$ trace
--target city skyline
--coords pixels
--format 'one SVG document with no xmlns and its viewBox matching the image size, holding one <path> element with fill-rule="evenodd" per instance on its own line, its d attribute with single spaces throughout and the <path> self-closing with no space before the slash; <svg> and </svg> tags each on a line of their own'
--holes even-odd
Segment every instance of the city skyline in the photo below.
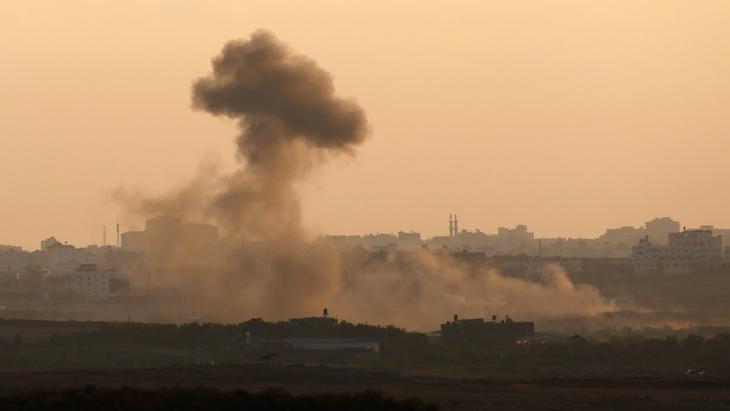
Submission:
<svg viewBox="0 0 730 411">
<path fill-rule="evenodd" d="M 530 230 L 530 234 L 534 236 L 535 240 L 544 239 L 581 239 L 594 240 L 611 234 L 612 231 L 620 231 L 624 229 L 644 230 L 647 223 L 655 220 L 668 219 L 677 224 L 679 231 L 690 230 L 703 230 L 709 227 L 724 232 L 729 230 L 725 227 L 713 224 L 686 225 L 683 221 L 669 216 L 656 216 L 638 224 L 624 224 L 613 227 L 606 227 L 596 236 L 550 236 L 537 232 L 530 226 L 526 224 L 504 225 L 495 226 L 492 230 L 482 228 L 460 223 L 457 231 L 452 231 L 451 220 L 448 221 L 448 227 L 434 234 L 425 233 L 417 229 L 403 228 L 390 231 L 369 231 L 357 233 L 343 233 L 335 232 L 318 234 L 318 237 L 339 237 L 381 235 L 418 234 L 423 241 L 455 236 L 460 233 L 479 233 L 489 236 L 497 235 L 503 230 L 511 231 L 520 227 Z M 63 233 L 49 233 L 29 246 L 25 246 L 11 241 L 0 242 L 0 247 L 20 247 L 26 251 L 41 250 L 43 242 L 50 239 L 57 240 L 64 244 L 69 244 L 80 247 L 93 246 L 118 246 L 122 244 L 124 235 L 130 232 L 137 232 L 144 229 L 144 223 L 133 227 L 124 227 L 118 224 L 104 225 L 99 227 L 99 241 L 86 243 L 70 241 Z M 457 213 L 448 216 L 456 217 Z M 446 220 L 442 225 L 446 226 Z"/>
<path fill-rule="evenodd" d="M 604 228 L 640 222 L 657 215 L 680 216 L 687 226 L 730 226 L 730 194 L 721 188 L 728 171 L 729 83 L 730 56 L 716 52 L 718 39 L 730 38 L 724 17 L 730 12 L 727 2 L 707 1 L 689 8 L 680 0 L 657 4 L 549 2 L 530 6 L 480 2 L 445 13 L 435 4 L 403 2 L 391 5 L 365 4 L 333 7 L 325 1 L 291 6 L 286 14 L 276 5 L 260 2 L 251 7 L 230 2 L 203 11 L 184 3 L 172 8 L 153 2 L 132 8 L 111 2 L 84 5 L 17 2 L 3 8 L 9 17 L 0 30 L 6 61 L 0 83 L 5 95 L 0 138 L 13 141 L 2 149 L 0 184 L 10 195 L 0 206 L 0 242 L 30 246 L 50 233 L 61 233 L 73 243 L 99 243 L 100 224 L 133 226 L 110 198 L 119 185 L 147 193 L 163 192 L 195 177 L 198 164 L 212 162 L 224 172 L 236 167 L 232 139 L 236 123 L 190 111 L 189 82 L 209 70 L 210 54 L 226 41 L 264 26 L 280 34 L 292 47 L 317 59 L 331 73 L 342 96 L 354 96 L 366 110 L 373 130 L 355 158 L 344 157 L 322 167 L 300 186 L 306 228 L 315 233 L 389 232 L 413 227 L 427 235 L 441 233 L 443 212 L 454 209 L 473 227 L 525 224 L 544 236 L 599 236 Z M 371 30 L 375 18 L 381 30 Z"/>
</svg>

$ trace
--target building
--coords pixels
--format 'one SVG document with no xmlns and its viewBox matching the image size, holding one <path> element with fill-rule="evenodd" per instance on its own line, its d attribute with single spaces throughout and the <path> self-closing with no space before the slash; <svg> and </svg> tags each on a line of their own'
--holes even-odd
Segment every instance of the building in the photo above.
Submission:
<svg viewBox="0 0 730 411">
<path fill-rule="evenodd" d="M 83 264 L 74 272 L 63 275 L 64 283 L 65 287 L 71 290 L 75 295 L 87 300 L 96 301 L 102 301 L 120 295 L 122 291 L 128 289 L 128 282 L 117 272 L 109 270 L 99 270 L 95 264 Z"/>
<path fill-rule="evenodd" d="M 378 233 L 373 234 L 367 234 L 362 237 L 362 245 L 367 249 L 376 251 L 381 250 L 393 250 L 397 248 L 398 237 L 392 234 Z"/>
<path fill-rule="evenodd" d="M 712 225 L 703 225 L 697 229 L 702 230 L 710 231 L 716 236 L 722 236 L 722 242 L 723 248 L 730 247 L 730 229 L 725 229 L 717 228 Z"/>
<path fill-rule="evenodd" d="M 0 252 L 11 251 L 15 251 L 19 252 L 22 251 L 22 247 L 18 246 L 14 246 L 10 245 L 0 244 Z"/>
<path fill-rule="evenodd" d="M 44 250 L 46 254 L 46 262 L 49 267 L 55 268 L 76 262 L 76 249 L 73 245 L 57 242 L 52 243 Z"/>
<path fill-rule="evenodd" d="M 685 231 L 669 234 L 670 259 L 669 264 L 665 267 L 665 271 L 679 273 L 695 271 L 697 269 L 710 267 L 718 264 L 723 260 L 722 245 L 722 237 L 713 235 L 712 231 L 706 230 L 685 230 Z"/>
<path fill-rule="evenodd" d="M 646 233 L 650 242 L 656 245 L 668 245 L 668 238 L 669 234 L 680 232 L 680 223 L 668 217 L 662 217 L 654 219 L 645 223 Z"/>
<path fill-rule="evenodd" d="M 535 240 L 534 233 L 528 231 L 527 226 L 523 225 L 517 225 L 513 230 L 505 227 L 499 227 L 496 239 L 497 241 L 497 247 L 500 251 L 510 253 L 523 253 L 535 248 Z"/>
<path fill-rule="evenodd" d="M 605 233 L 598 238 L 598 240 L 611 244 L 627 246 L 632 246 L 648 235 L 645 228 L 636 228 L 632 226 L 624 226 L 619 228 L 607 229 Z"/>
<path fill-rule="evenodd" d="M 653 273 L 662 272 L 666 263 L 670 260 L 670 247 L 667 245 L 653 245 L 647 236 L 641 239 L 640 238 L 638 245 L 634 246 L 632 250 L 632 264 L 635 272 L 640 273 Z"/>
<path fill-rule="evenodd" d="M 399 231 L 397 239 L 398 243 L 403 244 L 416 245 L 420 245 L 422 242 L 420 233 L 411 231 L 412 232 L 407 232 Z"/>
<path fill-rule="evenodd" d="M 444 342 L 448 344 L 487 344 L 512 343 L 517 340 L 535 334 L 534 322 L 516 322 L 506 315 L 504 320 L 498 321 L 495 314 L 489 322 L 481 318 L 467 319 L 461 319 L 455 314 L 452 321 L 448 321 L 441 325 L 441 337 Z"/>
<path fill-rule="evenodd" d="M 218 229 L 213 225 L 185 223 L 178 219 L 167 215 L 162 215 L 151 218 L 146 221 L 145 230 L 141 231 L 129 231 L 121 234 L 121 248 L 126 251 L 155 254 L 159 256 L 169 255 L 173 257 L 179 254 L 188 254 L 192 252 L 205 252 L 216 245 L 218 238 Z"/>
<path fill-rule="evenodd" d="M 129 231 L 121 234 L 121 248 L 127 251 L 134 252 L 144 252 L 147 246 L 145 231 Z"/>
<path fill-rule="evenodd" d="M 41 251 L 46 251 L 51 246 L 55 244 L 60 244 L 60 243 L 55 237 L 51 236 L 51 237 L 41 241 Z"/>
<path fill-rule="evenodd" d="M 166 215 L 162 215 L 147 220 L 145 231 L 144 231 L 148 247 L 158 245 L 162 243 L 174 241 L 184 243 L 190 245 L 199 245 L 203 246 L 212 245 L 217 241 L 218 231 L 214 225 L 183 223 L 179 219 Z"/>
<path fill-rule="evenodd" d="M 636 273 L 672 273 L 677 274 L 693 272 L 699 269 L 715 266 L 723 262 L 722 236 L 714 236 L 711 230 L 685 230 L 684 231 L 668 234 L 668 245 L 658 245 L 651 242 L 648 236 L 640 240 L 638 245 L 634 246 L 632 250 L 632 263 Z"/>
</svg>

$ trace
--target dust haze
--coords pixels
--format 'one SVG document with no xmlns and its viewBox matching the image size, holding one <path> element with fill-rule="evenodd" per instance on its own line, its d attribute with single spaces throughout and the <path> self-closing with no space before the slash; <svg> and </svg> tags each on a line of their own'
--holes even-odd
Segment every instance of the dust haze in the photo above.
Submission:
<svg viewBox="0 0 730 411">
<path fill-rule="evenodd" d="M 154 239 L 145 261 L 156 285 L 175 285 L 186 298 L 206 304 L 217 320 L 234 321 L 257 317 L 275 320 L 317 314 L 325 305 L 334 314 L 350 321 L 390 324 L 420 330 L 431 329 L 454 313 L 481 317 L 507 313 L 516 318 L 538 319 L 599 314 L 617 310 L 616 305 L 590 286 L 573 284 L 557 265 L 537 281 L 502 276 L 496 270 L 475 270 L 447 255 L 419 247 L 392 253 L 379 260 L 356 248 L 339 249 L 304 232 L 296 186 L 305 182 L 311 170 L 327 162 L 333 156 L 353 156 L 372 131 L 364 110 L 353 100 L 335 94 L 332 76 L 307 57 L 294 53 L 270 32 L 258 30 L 247 39 L 228 42 L 212 61 L 212 72 L 192 83 L 192 108 L 236 121 L 241 131 L 236 138 L 237 170 L 225 174 L 212 165 L 202 167 L 196 178 L 164 194 L 148 196 L 121 186 L 114 196 L 127 214 L 138 220 L 164 214 L 186 222 L 214 224 L 220 230 L 221 240 L 215 247 L 204 249 L 172 237 Z"/>
</svg>

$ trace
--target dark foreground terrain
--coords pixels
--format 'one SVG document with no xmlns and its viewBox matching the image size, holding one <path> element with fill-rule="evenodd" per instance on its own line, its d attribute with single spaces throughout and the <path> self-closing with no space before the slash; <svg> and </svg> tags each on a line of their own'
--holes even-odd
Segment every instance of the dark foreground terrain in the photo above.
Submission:
<svg viewBox="0 0 730 411">
<path fill-rule="evenodd" d="M 3 409 L 36 411 L 45 410 L 53 411 L 122 410 L 147 411 L 182 410 L 205 410 L 228 411 L 250 410 L 269 411 L 296 411 L 303 410 L 332 411 L 365 410 L 400 411 L 430 411 L 439 409 L 435 404 L 426 404 L 416 399 L 398 400 L 384 397 L 382 393 L 370 391 L 358 393 L 321 393 L 298 395 L 293 395 L 281 390 L 267 390 L 253 394 L 243 390 L 232 390 L 226 391 L 207 388 L 162 388 L 153 390 L 125 387 L 119 388 L 87 386 L 81 389 L 46 391 L 9 395 L 2 398 Z"/>
<path fill-rule="evenodd" d="M 111 395 L 149 395 L 162 402 L 160 391 L 174 387 L 197 387 L 191 391 L 209 395 L 220 395 L 222 403 L 235 397 L 235 389 L 257 394 L 272 389 L 281 389 L 296 396 L 324 393 L 333 394 L 347 394 L 379 391 L 384 396 L 373 399 L 373 406 L 348 408 L 353 397 L 334 399 L 330 396 L 330 401 L 342 401 L 338 409 L 430 409 L 429 404 L 435 404 L 442 410 L 548 410 L 612 410 L 616 409 L 641 410 L 730 409 L 730 380 L 726 377 L 682 377 L 636 376 L 589 378 L 562 378 L 518 379 L 491 377 L 443 377 L 370 371 L 322 366 L 280 365 L 239 365 L 174 368 L 101 371 L 0 371 L 0 403 L 5 404 L 2 409 L 12 409 L 28 399 L 44 405 L 49 397 L 56 410 L 64 409 L 63 397 L 81 401 L 87 396 Z M 308 408 L 270 408 L 275 409 L 337 409 L 313 406 Z M 192 401 L 184 409 L 199 409 Z M 303 402 L 316 405 L 316 396 Z M 126 391 L 103 390 L 126 387 Z M 216 391 L 206 393 L 205 389 L 222 390 L 222 394 Z M 58 393 L 67 389 L 76 389 L 71 393 Z M 404 401 L 415 397 L 423 402 Z M 140 394 L 136 389 L 154 390 Z M 52 393 L 37 394 L 46 389 Z M 389 401 L 390 396 L 399 402 Z"/>
</svg>

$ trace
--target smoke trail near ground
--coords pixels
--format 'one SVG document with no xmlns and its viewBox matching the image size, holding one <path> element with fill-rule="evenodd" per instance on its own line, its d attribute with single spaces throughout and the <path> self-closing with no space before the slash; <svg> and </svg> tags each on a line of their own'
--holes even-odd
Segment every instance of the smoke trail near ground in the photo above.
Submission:
<svg viewBox="0 0 730 411">
<path fill-rule="evenodd" d="M 436 254 L 417 248 L 405 252 L 393 254 L 392 258 L 374 263 L 360 263 L 345 275 L 344 287 L 338 298 L 337 306 L 346 316 L 383 324 L 393 323 L 406 324 L 413 329 L 426 330 L 436 325 L 435 320 L 448 320 L 452 313 L 467 317 L 489 318 L 492 314 L 501 315 L 509 314 L 513 318 L 536 319 L 594 315 L 617 310 L 616 306 L 593 287 L 573 284 L 559 265 L 549 266 L 539 282 L 513 277 L 506 277 L 492 269 L 481 269 L 442 254 Z"/>
<path fill-rule="evenodd" d="M 614 308 L 593 289 L 575 287 L 564 274 L 556 273 L 542 284 L 507 278 L 493 272 L 475 273 L 446 256 L 435 256 L 421 249 L 400 254 L 399 260 L 374 264 L 356 251 L 342 252 L 321 241 L 308 241 L 302 228 L 300 204 L 294 185 L 306 178 L 310 170 L 334 155 L 351 154 L 366 138 L 369 127 L 364 112 L 354 101 L 336 97 L 331 76 L 310 59 L 293 53 L 269 32 L 257 31 L 247 40 L 231 41 L 212 62 L 213 73 L 194 82 L 192 89 L 193 108 L 237 120 L 241 131 L 236 141 L 240 168 L 228 175 L 206 169 L 199 178 L 166 195 L 146 197 L 119 190 L 117 196 L 127 210 L 141 217 L 165 214 L 184 220 L 207 221 L 217 225 L 226 238 L 216 252 L 194 253 L 188 250 L 170 252 L 170 246 L 149 248 L 167 250 L 166 254 L 152 258 L 162 270 L 173 271 L 188 285 L 189 298 L 203 299 L 218 309 L 219 318 L 238 320 L 258 316 L 274 319 L 313 314 L 325 305 L 351 320 L 387 323 L 420 328 L 432 327 L 453 312 L 483 316 L 510 308 L 510 314 L 554 316 L 564 314 L 590 314 Z M 174 238 L 160 240 L 176 242 Z"/>
</svg>

